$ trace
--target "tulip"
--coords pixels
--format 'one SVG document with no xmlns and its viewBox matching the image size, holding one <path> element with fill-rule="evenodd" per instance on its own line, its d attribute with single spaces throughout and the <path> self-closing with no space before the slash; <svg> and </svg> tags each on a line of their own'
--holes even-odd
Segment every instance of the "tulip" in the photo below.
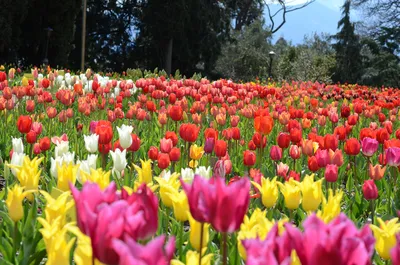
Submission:
<svg viewBox="0 0 400 265">
<path fill-rule="evenodd" d="M 75 166 L 71 163 L 67 163 L 63 162 L 61 166 L 57 166 L 57 188 L 63 191 L 68 191 L 69 189 L 69 185 L 75 185 L 77 173 L 79 165 L 75 165 Z"/>
<path fill-rule="evenodd" d="M 175 192 L 168 195 L 171 197 L 173 206 L 174 215 L 176 220 L 182 222 L 183 222 L 187 221 L 189 217 L 188 216 L 189 208 L 188 199 L 184 191 L 180 191 L 182 192 Z"/>
<path fill-rule="evenodd" d="M 68 226 L 67 228 L 69 232 L 70 232 L 76 236 L 77 240 L 77 244 L 74 253 L 74 260 L 77 265 L 81 265 L 92 264 L 94 260 L 94 265 L 102 265 L 97 259 L 93 258 L 93 253 L 91 245 L 91 239 L 83 233 L 82 233 L 78 227 L 74 226 Z"/>
<path fill-rule="evenodd" d="M 252 151 L 246 150 L 245 152 L 244 150 L 243 157 L 243 162 L 245 166 L 249 167 L 254 166 L 254 165 L 256 161 L 256 156 L 254 152 Z"/>
<path fill-rule="evenodd" d="M 271 181 L 269 178 L 267 179 L 263 177 L 261 180 L 261 185 L 255 182 L 251 182 L 260 192 L 262 196 L 262 202 L 265 207 L 270 208 L 274 207 L 278 199 L 279 194 L 278 190 L 277 177 L 274 177 Z"/>
<path fill-rule="evenodd" d="M 160 142 L 160 151 L 164 153 L 169 153 L 173 147 L 173 144 L 171 139 L 162 138 Z"/>
<path fill-rule="evenodd" d="M 277 140 L 278 146 L 283 149 L 288 148 L 290 144 L 290 135 L 285 133 L 280 132 L 277 138 Z"/>
<path fill-rule="evenodd" d="M 179 105 L 173 105 L 173 106 L 169 108 L 168 114 L 171 118 L 172 120 L 177 122 L 181 120 L 182 120 L 183 115 L 183 111 L 181 106 Z"/>
<path fill-rule="evenodd" d="M 170 159 L 169 154 L 161 153 L 160 153 L 157 160 L 157 164 L 159 168 L 163 170 L 164 169 L 168 168 L 170 164 Z"/>
<path fill-rule="evenodd" d="M 279 182 L 277 183 L 284 197 L 285 206 L 291 210 L 297 209 L 299 206 L 301 199 L 301 195 L 300 191 L 299 184 L 297 181 L 290 177 L 289 181 L 285 182 L 285 184 L 283 184 Z"/>
<path fill-rule="evenodd" d="M 204 146 L 204 152 L 208 154 L 212 153 L 214 149 L 215 142 L 214 138 L 206 138 Z"/>
<path fill-rule="evenodd" d="M 85 145 L 86 150 L 91 153 L 94 153 L 98 151 L 98 145 L 99 135 L 95 134 L 90 134 L 92 135 L 84 135 L 84 139 Z"/>
<path fill-rule="evenodd" d="M 315 172 L 319 170 L 319 167 L 317 159 L 315 156 L 311 156 L 309 157 L 308 158 L 308 162 L 307 160 L 308 167 L 310 171 Z"/>
<path fill-rule="evenodd" d="M 379 227 L 371 224 L 370 227 L 373 232 L 376 239 L 376 243 L 375 248 L 379 255 L 382 259 L 386 260 L 390 259 L 390 252 L 392 248 L 396 245 L 396 236 L 400 231 L 400 223 L 398 222 L 398 218 L 394 218 L 390 220 L 386 223 L 381 218 L 377 218 L 380 225 Z"/>
<path fill-rule="evenodd" d="M 260 133 L 264 135 L 268 135 L 271 132 L 274 125 L 274 122 L 272 117 L 270 116 L 259 116 L 254 119 L 254 127 L 256 131 L 256 132 Z"/>
<path fill-rule="evenodd" d="M 8 191 L 7 196 L 6 203 L 8 211 L 8 214 L 13 222 L 17 222 L 23 218 L 24 214 L 23 206 L 23 202 L 24 198 L 28 195 L 29 191 L 25 191 L 23 190 L 25 189 L 17 184 L 11 188 L 7 188 Z"/>
<path fill-rule="evenodd" d="M 204 150 L 202 146 L 198 146 L 195 144 L 194 144 L 190 146 L 190 158 L 193 160 L 200 160 L 203 154 L 204 154 Z"/>
<path fill-rule="evenodd" d="M 359 154 L 361 146 L 360 145 L 359 141 L 355 138 L 350 138 L 345 142 L 344 149 L 346 153 L 347 154 L 351 156 L 355 156 Z"/>
<path fill-rule="evenodd" d="M 250 182 L 245 177 L 226 187 L 224 179 L 216 177 L 212 186 L 214 186 L 214 191 L 209 190 L 214 201 L 211 205 L 211 211 L 213 214 L 210 222 L 217 231 L 225 233 L 231 233 L 239 229 L 240 226 L 247 211 L 250 199 L 249 193 L 250 189 Z M 218 196 L 215 196 L 214 192 L 218 192 Z"/>
<path fill-rule="evenodd" d="M 96 127 L 95 132 L 98 136 L 99 134 L 99 144 L 105 145 L 111 142 L 113 135 L 113 131 L 111 125 L 111 123 L 107 121 L 99 121 Z"/>
<path fill-rule="evenodd" d="M 134 164 L 133 165 L 138 174 L 138 179 L 139 183 L 145 183 L 147 184 L 152 183 L 152 170 L 151 165 L 152 161 L 150 160 L 145 160 L 147 161 L 140 160 L 141 162 L 141 168 L 138 166 Z"/>
<path fill-rule="evenodd" d="M 46 151 L 50 149 L 50 139 L 48 137 L 44 137 L 40 139 L 39 142 L 39 146 L 41 150 L 42 151 Z"/>
<path fill-rule="evenodd" d="M 329 156 L 330 164 L 334 164 L 338 166 L 339 167 L 343 165 L 343 155 L 342 150 L 338 149 L 335 151 L 329 150 Z"/>
<path fill-rule="evenodd" d="M 190 227 L 190 233 L 189 240 L 192 247 L 201 253 L 203 253 L 204 249 L 206 249 L 209 241 L 209 228 L 210 224 L 204 224 L 197 221 L 191 216 L 189 212 L 187 214 L 189 219 Z"/>
<path fill-rule="evenodd" d="M 227 151 L 227 143 L 225 141 L 221 140 L 217 140 L 214 147 L 214 151 L 217 157 L 224 157 L 226 155 Z"/>
<path fill-rule="evenodd" d="M 32 123 L 32 118 L 30 116 L 26 116 L 20 115 L 17 122 L 17 127 L 20 133 L 25 134 L 31 131 Z"/>
<path fill-rule="evenodd" d="M 282 149 L 278 146 L 275 145 L 271 147 L 270 154 L 270 158 L 274 161 L 278 161 L 282 159 Z"/>
<path fill-rule="evenodd" d="M 24 148 L 23 143 L 21 138 L 13 138 L 12 136 L 12 143 L 13 149 L 12 149 L 14 153 L 24 153 Z"/>
<path fill-rule="evenodd" d="M 65 154 L 69 152 L 69 142 L 67 141 L 62 141 L 57 143 L 54 151 L 55 155 L 55 157 L 61 157 Z"/>
<path fill-rule="evenodd" d="M 185 141 L 191 143 L 195 142 L 198 136 L 198 135 L 200 128 L 197 126 L 193 124 L 182 124 L 179 129 L 179 133 L 181 138 Z"/>
<path fill-rule="evenodd" d="M 396 243 L 395 248 L 394 246 L 390 252 L 391 260 L 393 265 L 399 265 L 400 263 L 400 243 L 399 245 L 400 239 L 400 234 L 397 234 L 396 237 Z"/>
<path fill-rule="evenodd" d="M 336 182 L 338 178 L 338 166 L 335 164 L 330 164 L 326 166 L 325 174 L 324 176 L 326 181 L 329 182 Z"/>
<path fill-rule="evenodd" d="M 379 180 L 383 178 L 386 168 L 386 166 L 382 167 L 382 166 L 378 164 L 374 166 L 371 165 L 373 164 L 369 164 L 369 177 L 374 180 Z"/>
<path fill-rule="evenodd" d="M 324 150 L 318 149 L 315 156 L 319 167 L 322 168 L 326 167 L 326 166 L 329 162 L 329 152 L 328 150 Z"/>
<path fill-rule="evenodd" d="M 369 157 L 373 156 L 373 154 L 377 151 L 379 146 L 379 142 L 373 138 L 365 137 L 361 142 L 362 153 L 366 156 Z"/>
<path fill-rule="evenodd" d="M 307 175 L 299 185 L 301 190 L 302 196 L 303 197 L 302 202 L 303 209 L 308 212 L 311 211 L 316 211 L 320 204 L 322 200 L 322 183 L 323 179 L 314 182 L 314 174 L 310 175 Z"/>
<path fill-rule="evenodd" d="M 335 136 L 331 134 L 326 134 L 324 138 L 324 146 L 326 149 L 330 149 L 334 151 L 337 149 L 338 145 L 338 138 Z"/>
<path fill-rule="evenodd" d="M 332 188 L 328 190 L 329 194 L 327 201 L 325 197 L 323 197 L 322 204 L 322 210 L 318 210 L 317 216 L 326 223 L 330 222 L 340 214 L 341 210 L 341 201 L 343 197 L 343 191 L 338 191 L 334 196 Z"/>
<path fill-rule="evenodd" d="M 289 170 L 289 166 L 281 162 L 277 165 L 277 175 L 281 177 L 285 178 Z"/>
<path fill-rule="evenodd" d="M 116 239 L 113 240 L 112 243 L 113 248 L 119 256 L 119 263 L 117 264 L 124 265 L 138 264 L 143 265 L 168 265 L 173 257 L 175 249 L 175 240 L 173 237 L 169 239 L 168 243 L 166 243 L 164 247 L 165 240 L 165 236 L 159 236 L 151 241 L 146 245 L 142 245 L 136 242 L 132 238 L 126 237 L 123 241 Z"/>
<path fill-rule="evenodd" d="M 181 170 L 181 176 L 182 180 L 186 183 L 192 183 L 194 179 L 194 171 L 190 168 L 184 168 L 182 169 Z"/>
<path fill-rule="evenodd" d="M 117 127 L 117 129 L 119 136 L 120 144 L 123 149 L 126 149 L 130 147 L 132 143 L 132 138 L 131 134 L 133 130 L 133 128 L 132 126 L 128 126 L 123 124 L 121 127 Z"/>
<path fill-rule="evenodd" d="M 363 194 L 365 199 L 368 200 L 374 200 L 378 198 L 378 190 L 376 185 L 375 184 L 374 180 L 366 180 L 363 185 L 362 188 Z"/>
<path fill-rule="evenodd" d="M 312 157 L 314 153 L 313 142 L 312 140 L 303 140 L 301 152 L 310 157 L 311 155 Z"/>
<path fill-rule="evenodd" d="M 212 171 L 211 167 L 200 166 L 195 169 L 195 174 L 200 176 L 206 179 L 210 179 L 212 176 Z"/>
<path fill-rule="evenodd" d="M 175 147 L 173 147 L 170 152 L 169 155 L 170 161 L 175 162 L 179 161 L 181 156 L 181 153 L 179 148 Z"/>
<path fill-rule="evenodd" d="M 297 145 L 291 145 L 289 151 L 289 153 L 292 159 L 294 160 L 299 159 L 301 154 L 300 149 Z"/>
<path fill-rule="evenodd" d="M 158 151 L 157 147 L 151 146 L 149 149 L 148 154 L 149 158 L 154 161 L 155 160 L 157 160 L 158 156 Z"/>
<path fill-rule="evenodd" d="M 173 205 L 172 199 L 178 191 L 179 187 L 180 187 L 180 183 L 178 179 L 180 175 L 175 173 L 171 175 L 171 174 L 168 170 L 168 172 L 163 171 L 161 176 L 159 177 L 155 177 L 155 180 L 159 183 L 160 187 L 160 196 L 162 201 L 165 206 L 170 208 L 174 206 Z"/>
<path fill-rule="evenodd" d="M 67 224 L 66 218 L 70 210 L 74 205 L 74 204 L 73 200 L 70 200 L 71 196 L 70 192 L 68 191 L 61 193 L 57 198 L 53 198 L 50 194 L 44 191 L 40 191 L 40 192 L 44 197 L 46 200 L 46 206 L 44 210 L 46 218 L 44 219 L 49 223 L 50 223 L 59 221 L 61 226 L 63 226 Z"/>
<path fill-rule="evenodd" d="M 115 152 L 111 151 L 110 152 L 113 162 L 113 171 L 116 171 L 120 173 L 124 170 L 127 164 L 126 155 L 126 148 L 125 150 L 121 152 L 121 150 L 117 149 L 116 148 Z"/>
<path fill-rule="evenodd" d="M 385 153 L 386 161 L 386 162 L 389 166 L 398 167 L 400 164 L 400 148 L 398 147 L 391 147 L 387 149 Z"/>
</svg>

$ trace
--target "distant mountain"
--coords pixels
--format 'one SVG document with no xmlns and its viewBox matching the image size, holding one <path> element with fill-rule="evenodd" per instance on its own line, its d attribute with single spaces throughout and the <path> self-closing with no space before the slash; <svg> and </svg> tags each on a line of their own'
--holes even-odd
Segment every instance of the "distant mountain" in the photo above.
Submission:
<svg viewBox="0 0 400 265">
<path fill-rule="evenodd" d="M 304 8 L 287 14 L 286 18 L 286 22 L 279 31 L 275 33 L 273 40 L 275 41 L 282 37 L 293 42 L 291 43 L 296 44 L 302 43 L 305 35 L 311 35 L 315 33 L 324 33 L 335 34 L 337 31 L 337 24 L 341 16 L 341 12 L 337 5 L 333 5 L 332 2 L 339 2 L 337 1 L 326 1 L 321 0 L 315 2 Z M 269 23 L 269 18 L 267 13 L 265 13 L 265 19 L 267 26 Z M 271 9 L 276 11 L 281 6 L 275 5 Z M 279 24 L 282 19 L 275 21 L 275 24 Z M 331 4 L 327 4 L 327 2 L 331 2 Z"/>
</svg>

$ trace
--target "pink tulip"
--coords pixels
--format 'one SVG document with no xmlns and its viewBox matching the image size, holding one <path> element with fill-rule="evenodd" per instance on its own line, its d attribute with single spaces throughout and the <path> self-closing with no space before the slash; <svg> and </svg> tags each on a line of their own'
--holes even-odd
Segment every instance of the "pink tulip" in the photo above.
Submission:
<svg viewBox="0 0 400 265">
<path fill-rule="evenodd" d="M 270 154 L 270 158 L 274 161 L 278 161 L 282 159 L 282 150 L 279 146 L 275 145 L 271 147 Z"/>
<path fill-rule="evenodd" d="M 160 142 L 160 151 L 163 153 L 169 153 L 171 150 L 173 146 L 173 143 L 171 139 L 162 138 Z"/>
<path fill-rule="evenodd" d="M 64 141 L 68 141 L 68 136 L 64 133 L 61 137 L 55 136 L 51 138 L 52 143 L 54 144 L 58 144 L 62 142 L 62 141 L 66 142 Z"/>
<path fill-rule="evenodd" d="M 42 132 L 42 124 L 39 122 L 33 122 L 32 125 L 32 130 L 36 132 L 35 133 L 39 136 Z"/>
<path fill-rule="evenodd" d="M 325 180 L 328 182 L 336 182 L 338 178 L 338 166 L 335 164 L 329 164 L 326 166 L 325 175 Z"/>
<path fill-rule="evenodd" d="M 209 154 L 213 152 L 214 148 L 215 142 L 214 138 L 206 138 L 204 146 L 204 152 L 207 154 Z"/>
<path fill-rule="evenodd" d="M 329 151 L 327 150 L 318 149 L 315 156 L 317 160 L 318 166 L 321 168 L 326 167 L 327 163 L 328 165 L 330 161 L 329 156 Z"/>
<path fill-rule="evenodd" d="M 400 234 L 397 234 L 396 237 L 396 242 L 397 242 L 395 246 L 391 249 L 390 256 L 391 254 L 391 260 L 393 265 L 400 265 Z"/>
<path fill-rule="evenodd" d="M 386 150 L 386 161 L 389 166 L 393 166 L 398 167 L 400 164 L 400 148 L 396 147 L 391 147 Z"/>
<path fill-rule="evenodd" d="M 134 264 L 143 265 L 169 265 L 171 260 L 174 256 L 175 244 L 175 239 L 171 238 L 164 246 L 165 240 L 165 236 L 159 236 L 151 241 L 146 245 L 142 245 L 136 242 L 132 239 L 128 237 L 123 241 L 115 239 L 112 244 L 114 249 L 119 256 L 119 265 L 130 265 Z"/>
<path fill-rule="evenodd" d="M 321 264 L 328 265 L 369 265 L 374 251 L 374 246 L 375 240 L 370 228 L 367 224 L 359 231 L 354 223 L 342 213 L 327 225 L 314 214 L 307 218 L 303 225 L 304 231 L 302 238 L 302 244 L 294 246 L 302 265 L 317 265 Z"/>
<path fill-rule="evenodd" d="M 379 146 L 379 142 L 372 138 L 366 137 L 362 140 L 361 144 L 362 148 L 362 152 L 365 156 L 369 157 L 373 156 L 373 154 L 377 151 Z"/>
<path fill-rule="evenodd" d="M 230 185 L 226 185 L 223 178 L 216 177 L 212 179 L 214 188 L 215 195 L 213 196 L 214 201 L 211 205 L 212 218 L 211 218 L 210 222 L 215 229 L 220 232 L 231 233 L 238 230 L 247 212 L 250 200 L 250 181 L 246 178 L 241 178 L 240 180 L 236 181 Z"/>
<path fill-rule="evenodd" d="M 90 133 L 93 134 L 95 133 L 98 122 L 99 121 L 91 121 L 90 123 L 89 130 L 90 128 Z"/>
<path fill-rule="evenodd" d="M 117 264 L 119 259 L 117 254 L 112 247 L 112 241 L 115 239 L 122 239 L 125 235 L 137 240 L 145 240 L 155 234 L 158 224 L 158 199 L 145 184 L 141 185 L 136 193 L 129 195 L 124 189 L 118 194 L 115 183 L 112 183 L 102 192 L 97 184 L 86 182 L 83 187 L 82 191 L 78 191 L 72 184 L 70 187 L 76 206 L 78 227 L 84 233 L 91 238 L 91 242 L 94 255 L 99 261 L 108 264 Z"/>
<path fill-rule="evenodd" d="M 286 178 L 286 176 L 289 170 L 289 166 L 281 162 L 277 165 L 277 175 L 281 177 Z"/>
</svg>

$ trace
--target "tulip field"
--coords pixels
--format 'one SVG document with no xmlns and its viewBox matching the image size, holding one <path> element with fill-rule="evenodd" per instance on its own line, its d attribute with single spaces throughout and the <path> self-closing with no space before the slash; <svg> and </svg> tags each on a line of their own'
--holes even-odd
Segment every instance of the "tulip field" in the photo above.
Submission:
<svg viewBox="0 0 400 265">
<path fill-rule="evenodd" d="M 209 80 L 205 78 L 169 78 L 149 72 L 143 77 L 124 75 L 95 73 L 89 69 L 86 73 L 76 74 L 62 70 L 34 68 L 29 74 L 12 68 L 0 70 L 0 264 L 95 265 L 181 265 L 238 264 L 257 265 L 345 265 L 400 264 L 400 202 L 398 173 L 400 164 L 400 91 L 395 88 L 376 88 L 357 85 L 331 85 L 308 82 L 277 82 L 256 80 L 250 83 L 237 83 L 227 80 Z"/>
</svg>

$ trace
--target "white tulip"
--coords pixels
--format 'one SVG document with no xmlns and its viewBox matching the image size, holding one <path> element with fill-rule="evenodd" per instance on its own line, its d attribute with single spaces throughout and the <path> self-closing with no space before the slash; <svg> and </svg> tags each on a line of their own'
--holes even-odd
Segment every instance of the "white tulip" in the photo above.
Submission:
<svg viewBox="0 0 400 265">
<path fill-rule="evenodd" d="M 124 170 L 127 164 L 126 155 L 126 149 L 124 149 L 121 153 L 120 149 L 116 149 L 115 152 L 111 151 L 110 152 L 111 156 L 113 160 L 113 170 L 118 172 L 121 173 L 123 169 Z"/>
<path fill-rule="evenodd" d="M 114 93 L 116 98 L 120 93 L 120 89 L 118 86 L 114 88 Z"/>
<path fill-rule="evenodd" d="M 131 134 L 133 130 L 133 128 L 132 126 L 128 126 L 123 124 L 121 127 L 117 127 L 117 129 L 119 136 L 120 144 L 122 148 L 126 149 L 130 147 L 132 143 L 132 139 Z"/>
<path fill-rule="evenodd" d="M 91 154 L 90 156 L 89 154 L 86 160 L 88 163 L 90 167 L 91 168 L 96 169 L 97 167 L 97 160 L 98 156 L 97 154 L 95 155 L 96 154 Z"/>
<path fill-rule="evenodd" d="M 83 184 L 82 181 L 82 172 L 84 172 L 88 174 L 90 174 L 90 167 L 88 161 L 84 160 L 82 161 L 77 161 L 77 163 L 79 166 L 76 176 L 79 183 Z"/>
<path fill-rule="evenodd" d="M 209 179 L 212 177 L 212 171 L 211 167 L 200 166 L 201 167 L 196 168 L 195 173 L 195 174 L 199 175 L 204 178 Z"/>
<path fill-rule="evenodd" d="M 190 183 L 188 184 L 192 183 L 192 182 L 194 178 L 194 173 L 192 169 L 190 168 L 183 168 L 185 169 L 181 169 L 181 174 L 182 180 L 186 183 Z"/>
<path fill-rule="evenodd" d="M 73 163 L 71 164 L 75 164 L 75 159 L 74 161 L 75 153 L 76 152 L 69 153 L 71 152 L 68 152 L 62 155 L 63 161 L 64 163 L 68 164 Z"/>
<path fill-rule="evenodd" d="M 58 172 L 57 167 L 61 167 L 64 161 L 62 155 L 61 157 L 51 158 L 51 163 L 50 172 L 51 176 L 55 178 L 56 180 L 58 177 Z"/>
<path fill-rule="evenodd" d="M 85 145 L 86 150 L 91 153 L 94 153 L 98 151 L 98 145 L 99 135 L 95 134 L 90 134 L 92 135 L 84 135 L 84 139 Z"/>
<path fill-rule="evenodd" d="M 16 153 L 24 153 L 24 148 L 23 143 L 21 138 L 13 138 L 12 136 L 12 140 L 13 152 Z"/>
<path fill-rule="evenodd" d="M 170 171 L 163 170 L 160 174 L 159 177 L 167 181 L 168 182 L 172 175 Z"/>
<path fill-rule="evenodd" d="M 17 166 L 22 166 L 25 155 L 24 153 L 19 153 L 13 152 L 12 157 L 10 163 L 10 165 Z M 11 169 L 12 174 L 16 177 L 17 176 L 17 172 L 16 169 L 12 168 Z"/>
<path fill-rule="evenodd" d="M 64 154 L 69 152 L 69 142 L 67 141 L 61 141 L 56 145 L 55 150 L 55 157 L 60 157 Z"/>
</svg>

